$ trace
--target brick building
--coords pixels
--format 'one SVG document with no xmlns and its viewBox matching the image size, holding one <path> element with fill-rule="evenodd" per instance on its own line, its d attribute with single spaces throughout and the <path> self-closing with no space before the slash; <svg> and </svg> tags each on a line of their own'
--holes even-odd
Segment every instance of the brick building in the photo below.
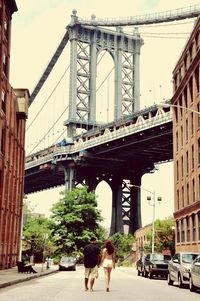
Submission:
<svg viewBox="0 0 200 301">
<path fill-rule="evenodd" d="M 13 89 L 9 83 L 10 57 L 10 44 L 11 22 L 12 14 L 18 9 L 14 0 L 0 0 L 0 86 L 0 165 L 0 269 L 9 268 L 15 265 L 19 255 L 21 231 L 21 223 L 24 181 L 24 160 L 25 154 L 24 150 L 25 130 L 25 124 L 27 116 L 27 107 L 29 94 L 27 89 Z"/>
<path fill-rule="evenodd" d="M 198 18 L 192 32 L 173 72 L 174 90 L 174 95 L 172 99 L 174 112 L 173 129 L 173 142 L 174 164 L 175 211 L 174 215 L 176 223 L 176 251 L 195 251 L 200 252 L 200 83 L 199 79 L 200 51 L 200 18 Z"/>
</svg>

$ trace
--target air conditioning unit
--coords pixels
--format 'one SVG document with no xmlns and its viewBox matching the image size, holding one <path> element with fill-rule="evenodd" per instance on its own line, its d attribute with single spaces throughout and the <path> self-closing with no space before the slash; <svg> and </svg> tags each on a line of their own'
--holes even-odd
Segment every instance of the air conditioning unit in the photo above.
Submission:
<svg viewBox="0 0 200 301">
<path fill-rule="evenodd" d="M 28 89 L 14 89 L 14 92 L 17 98 L 16 111 L 18 118 L 22 119 L 26 119 L 28 116 L 28 107 L 29 97 L 30 97 Z"/>
</svg>

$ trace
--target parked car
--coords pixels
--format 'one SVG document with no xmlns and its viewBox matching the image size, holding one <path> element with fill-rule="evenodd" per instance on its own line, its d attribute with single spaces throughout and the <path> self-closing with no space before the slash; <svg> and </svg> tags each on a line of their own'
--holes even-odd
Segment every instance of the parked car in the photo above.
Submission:
<svg viewBox="0 0 200 301">
<path fill-rule="evenodd" d="M 136 263 L 136 267 L 138 274 L 139 277 L 141 273 L 142 276 L 144 276 L 144 263 L 145 257 L 143 254 L 138 261 Z"/>
<path fill-rule="evenodd" d="M 173 285 L 174 282 L 178 282 L 178 286 L 181 288 L 185 286 L 183 285 L 188 285 L 189 283 L 190 268 L 192 263 L 199 254 L 200 253 L 184 252 L 179 252 L 181 253 L 177 253 L 173 256 L 172 260 L 169 261 L 169 265 L 168 270 L 169 270 L 168 277 L 168 285 Z"/>
<path fill-rule="evenodd" d="M 190 291 L 194 291 L 198 288 L 200 288 L 200 255 L 198 255 L 195 259 L 191 265 L 189 277 L 189 285 Z"/>
<path fill-rule="evenodd" d="M 76 258 L 72 257 L 62 257 L 59 263 L 59 271 L 69 270 L 74 271 L 76 270 Z"/>
<path fill-rule="evenodd" d="M 168 272 L 168 260 L 166 260 L 164 259 L 164 255 L 161 253 L 148 253 L 145 258 L 144 263 L 144 276 L 146 277 L 153 278 L 153 276 L 162 276 L 166 278 L 167 278 Z"/>
</svg>

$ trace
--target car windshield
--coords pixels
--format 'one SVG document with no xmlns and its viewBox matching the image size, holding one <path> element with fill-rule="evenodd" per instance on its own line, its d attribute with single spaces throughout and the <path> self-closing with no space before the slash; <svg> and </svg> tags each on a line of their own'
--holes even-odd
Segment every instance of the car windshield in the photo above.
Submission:
<svg viewBox="0 0 200 301">
<path fill-rule="evenodd" d="M 159 261 L 162 260 L 160 261 L 164 260 L 164 255 L 163 254 L 155 253 L 156 254 L 152 254 L 151 259 L 152 260 Z"/>
<path fill-rule="evenodd" d="M 63 257 L 62 259 L 61 257 L 61 262 L 74 262 L 74 258 L 68 257 Z"/>
<path fill-rule="evenodd" d="M 183 254 L 182 257 L 182 262 L 185 263 L 192 263 L 193 261 L 197 256 L 197 254 Z"/>
</svg>

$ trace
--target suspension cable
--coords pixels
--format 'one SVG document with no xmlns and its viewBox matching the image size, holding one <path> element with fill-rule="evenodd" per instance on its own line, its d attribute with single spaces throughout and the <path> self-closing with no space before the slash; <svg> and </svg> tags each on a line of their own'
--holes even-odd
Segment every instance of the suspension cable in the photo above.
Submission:
<svg viewBox="0 0 200 301">
<path fill-rule="evenodd" d="M 98 91 L 104 83 L 114 69 L 114 67 L 113 67 L 104 79 L 100 85 L 96 90 L 97 93 Z"/>
<path fill-rule="evenodd" d="M 31 126 L 42 111 L 45 106 L 51 97 L 52 95 L 55 91 L 58 86 L 68 70 L 70 66 L 71 65 L 69 65 L 66 70 L 65 70 L 63 74 L 52 91 L 48 97 L 47 98 L 45 102 L 38 113 L 36 115 L 30 124 L 27 128 L 26 131 L 28 131 Z"/>
<path fill-rule="evenodd" d="M 62 113 L 53 124 L 48 131 L 48 132 L 45 133 L 45 134 L 39 141 L 35 146 L 29 153 L 28 155 L 30 155 L 35 149 L 46 137 L 51 130 L 54 126 L 60 119 L 66 111 L 68 109 L 69 105 L 64 109 L 64 111 Z"/>
</svg>

